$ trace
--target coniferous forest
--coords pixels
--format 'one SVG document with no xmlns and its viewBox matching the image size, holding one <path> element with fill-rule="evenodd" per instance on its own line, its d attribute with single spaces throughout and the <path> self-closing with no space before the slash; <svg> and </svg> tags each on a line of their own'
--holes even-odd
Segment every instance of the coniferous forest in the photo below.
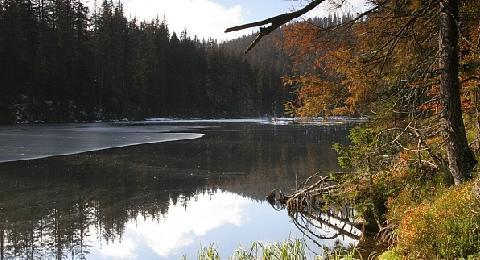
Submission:
<svg viewBox="0 0 480 260">
<path fill-rule="evenodd" d="M 0 123 L 31 122 L 87 122 L 99 120 L 133 120 L 154 117 L 196 118 L 229 118 L 290 115 L 296 120 L 259 120 L 255 122 L 203 122 L 186 121 L 82 124 L 30 124 L 2 127 L 0 135 L 0 198 L 0 256 L 31 256 L 48 254 L 60 259 L 70 255 L 86 256 L 117 236 L 129 242 L 128 222 L 138 233 L 130 233 L 130 240 L 160 241 L 134 246 L 119 241 L 114 249 L 126 247 L 125 257 L 145 259 L 141 254 L 160 245 L 170 246 L 156 252 L 158 256 L 172 256 L 212 234 L 213 241 L 232 242 L 248 233 L 257 238 L 259 228 L 276 240 L 284 239 L 280 233 L 289 234 L 284 244 L 272 243 L 278 250 L 254 242 L 249 252 L 239 248 L 232 259 L 274 258 L 275 251 L 281 253 L 277 258 L 307 259 L 318 251 L 324 254 L 317 259 L 480 259 L 480 1 L 434 0 L 365 0 L 363 10 L 358 5 L 354 15 L 342 13 L 353 1 L 306 0 L 300 9 L 226 28 L 226 32 L 258 29 L 257 33 L 224 42 L 192 36 L 188 31 L 172 32 L 165 18 L 145 21 L 127 17 L 121 4 L 106 0 L 89 10 L 81 0 L 0 0 Z M 303 18 L 327 2 L 334 3 L 331 17 Z M 221 259 L 213 243 L 211 247 L 195 251 L 201 259 Z M 104 232 L 98 244 L 82 246 L 89 233 Z M 199 201 L 197 195 L 206 195 L 206 202 L 187 214 L 187 207 Z M 274 209 L 289 215 L 286 223 L 268 213 Z M 139 228 L 139 217 L 145 221 L 150 214 L 154 222 Z M 271 8 L 265 1 L 255 1 L 255 7 Z M 183 215 L 169 214 L 169 210 L 178 206 Z M 292 240 L 292 230 L 303 238 Z M 340 120 L 329 116 L 354 116 Z M 246 228 L 252 219 L 261 221 Z"/>
<path fill-rule="evenodd" d="M 0 95 L 1 123 L 26 122 L 64 122 L 120 119 L 124 118 L 135 119 L 150 117 L 218 117 L 263 116 L 282 111 L 282 104 L 288 94 L 287 90 L 280 87 L 286 58 L 271 44 L 264 46 L 265 51 L 259 62 L 245 57 L 242 52 L 233 49 L 252 36 L 219 44 L 215 39 L 201 39 L 189 35 L 186 30 L 178 34 L 169 30 L 168 21 L 157 19 L 153 21 L 139 21 L 135 18 L 127 19 L 121 3 L 105 1 L 95 10 L 89 10 L 81 0 L 1 0 L 0 5 L 0 74 L 1 82 Z M 273 65 L 274 60 L 282 65 Z"/>
</svg>

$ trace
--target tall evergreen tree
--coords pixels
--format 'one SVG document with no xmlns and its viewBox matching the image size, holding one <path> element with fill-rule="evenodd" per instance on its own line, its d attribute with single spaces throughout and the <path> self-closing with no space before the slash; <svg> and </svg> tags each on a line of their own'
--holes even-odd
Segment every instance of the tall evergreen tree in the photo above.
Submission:
<svg viewBox="0 0 480 260">
<path fill-rule="evenodd" d="M 201 40 L 188 34 L 187 30 L 171 34 L 166 21 L 157 20 L 140 22 L 135 18 L 129 20 L 124 16 L 122 3 L 105 0 L 91 11 L 79 0 L 1 0 L 0 5 L 0 75 L 2 79 L 0 107 L 3 111 L 0 122 L 15 122 L 17 114 L 20 121 L 86 121 L 102 119 L 139 118 L 158 116 L 197 117 L 234 116 L 256 116 L 271 112 L 272 93 L 276 93 L 269 79 L 276 78 L 275 84 L 280 85 L 280 72 L 267 69 L 270 65 L 257 63 L 250 59 L 245 60 L 225 44 L 221 45 L 214 40 Z"/>
</svg>

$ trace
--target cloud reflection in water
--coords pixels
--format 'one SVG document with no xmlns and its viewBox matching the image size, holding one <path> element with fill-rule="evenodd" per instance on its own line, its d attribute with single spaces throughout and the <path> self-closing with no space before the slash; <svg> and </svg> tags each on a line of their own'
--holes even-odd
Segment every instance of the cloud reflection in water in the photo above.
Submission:
<svg viewBox="0 0 480 260">
<path fill-rule="evenodd" d="M 193 200 L 175 204 L 171 201 L 167 214 L 157 219 L 149 219 L 139 216 L 135 219 L 128 222 L 123 237 L 122 241 L 117 241 L 113 243 L 105 245 L 99 250 L 104 257 L 125 258 L 135 258 L 136 250 L 145 245 L 149 247 L 157 256 L 166 258 L 174 254 L 182 255 L 181 249 L 191 245 L 199 245 L 202 241 L 202 237 L 212 230 L 228 225 L 240 226 L 249 220 L 247 215 L 246 208 L 248 204 L 255 203 L 250 199 L 228 192 L 219 192 L 212 194 L 200 194 Z"/>
</svg>

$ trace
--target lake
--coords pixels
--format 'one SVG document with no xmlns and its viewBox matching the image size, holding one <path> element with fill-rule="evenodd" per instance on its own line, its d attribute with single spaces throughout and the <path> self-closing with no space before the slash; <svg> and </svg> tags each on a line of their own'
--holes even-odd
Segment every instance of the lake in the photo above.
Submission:
<svg viewBox="0 0 480 260">
<path fill-rule="evenodd" d="M 88 124 L 25 125 L 0 127 L 0 194 L 0 247 L 1 259 L 21 258 L 40 259 L 154 259 L 196 259 L 198 250 L 203 246 L 215 245 L 223 258 L 230 257 L 238 246 L 248 247 L 254 241 L 269 243 L 294 238 L 304 239 L 311 253 L 320 253 L 323 246 L 331 247 L 338 243 L 345 245 L 358 243 L 355 238 L 338 232 L 333 221 L 317 219 L 314 223 L 304 225 L 288 216 L 286 210 L 276 210 L 264 199 L 274 188 L 289 193 L 309 175 L 318 172 L 322 174 L 338 170 L 336 155 L 331 146 L 334 142 L 345 143 L 351 124 L 335 122 L 303 125 L 270 124 L 267 120 L 244 120 L 194 121 L 152 120 L 143 122 L 96 123 Z"/>
</svg>

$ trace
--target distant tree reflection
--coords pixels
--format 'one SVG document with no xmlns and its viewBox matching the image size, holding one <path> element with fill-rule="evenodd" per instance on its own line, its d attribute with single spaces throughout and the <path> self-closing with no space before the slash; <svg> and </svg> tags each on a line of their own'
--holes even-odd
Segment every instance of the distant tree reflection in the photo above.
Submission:
<svg viewBox="0 0 480 260">
<path fill-rule="evenodd" d="M 314 172 L 336 170 L 336 156 L 330 148 L 332 142 L 345 142 L 348 126 L 327 127 L 305 126 L 289 126 L 279 127 L 255 125 L 237 125 L 205 130 L 206 136 L 198 140 L 146 145 L 30 161 L 0 164 L 0 259 L 22 258 L 35 259 L 45 258 L 68 259 L 85 259 L 91 252 L 93 245 L 92 237 L 100 237 L 106 244 L 121 240 L 128 222 L 140 216 L 146 219 L 159 219 L 167 213 L 170 205 L 187 205 L 189 200 L 194 200 L 198 194 L 214 194 L 218 188 L 257 200 L 264 200 L 266 194 L 276 187 L 285 190 L 295 189 L 297 179 L 302 179 Z M 322 216 L 292 216 L 300 230 L 308 231 L 313 224 L 321 230 L 329 221 L 322 222 Z"/>
</svg>

